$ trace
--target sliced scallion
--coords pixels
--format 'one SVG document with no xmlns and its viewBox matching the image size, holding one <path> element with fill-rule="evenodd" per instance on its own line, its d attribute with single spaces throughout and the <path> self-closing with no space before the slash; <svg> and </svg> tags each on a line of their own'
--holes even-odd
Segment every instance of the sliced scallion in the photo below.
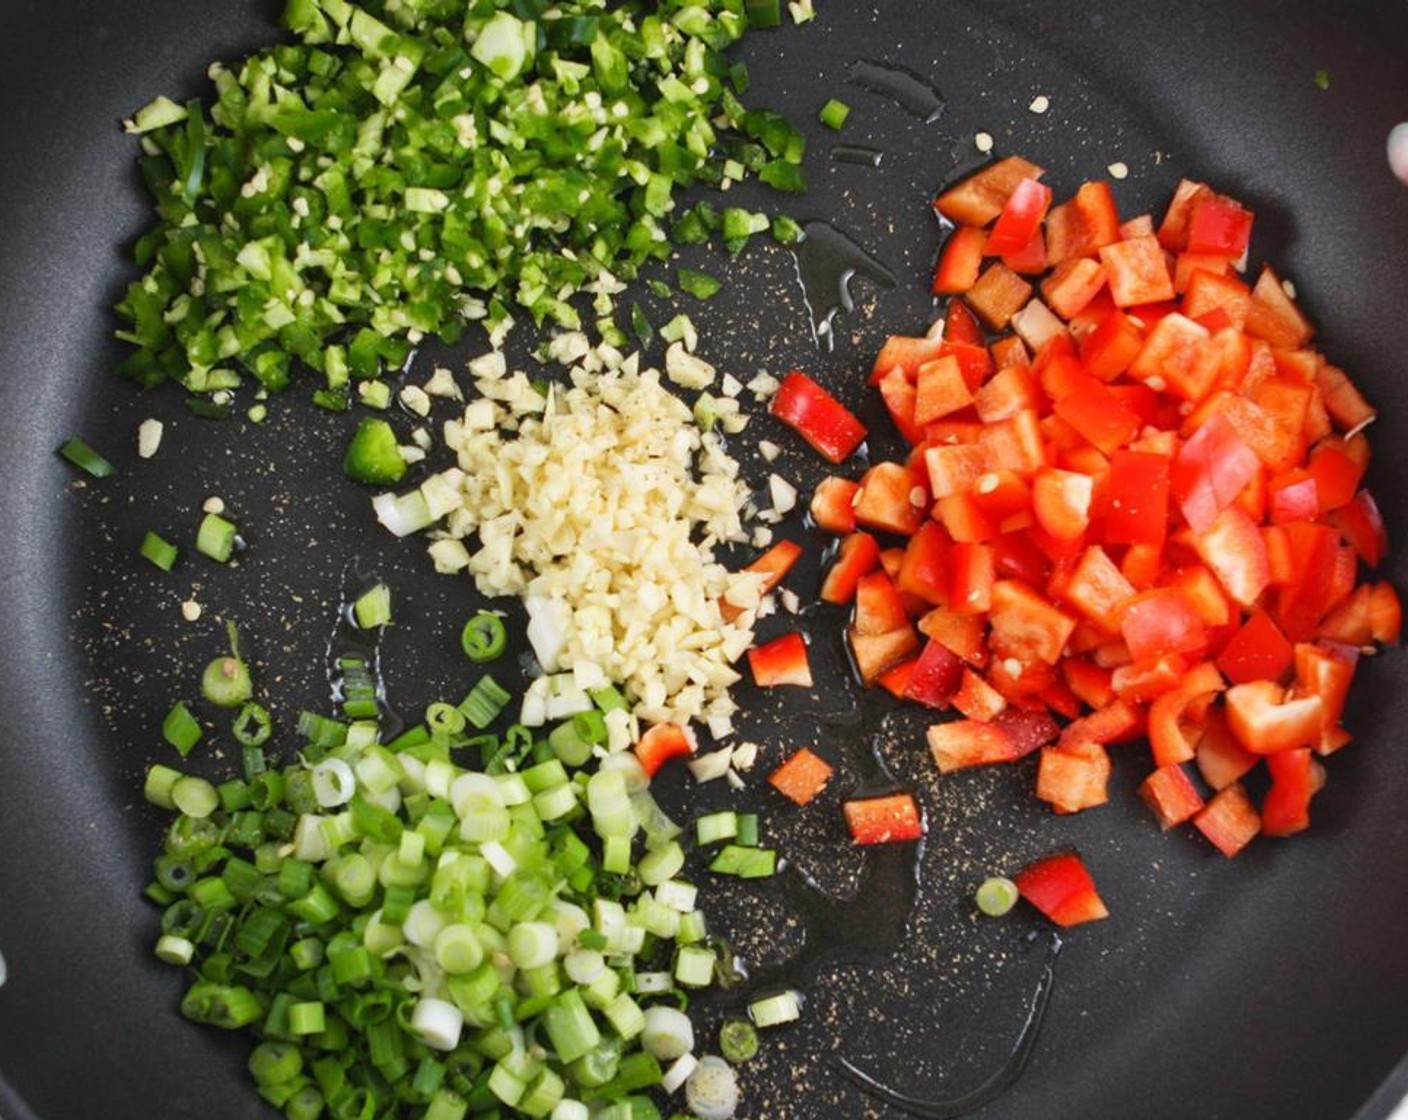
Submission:
<svg viewBox="0 0 1408 1120">
<path fill-rule="evenodd" d="M 73 436 L 58 448 L 58 454 L 70 463 L 94 478 L 106 478 L 114 474 L 115 469 L 112 463 L 81 439 Z"/>
</svg>

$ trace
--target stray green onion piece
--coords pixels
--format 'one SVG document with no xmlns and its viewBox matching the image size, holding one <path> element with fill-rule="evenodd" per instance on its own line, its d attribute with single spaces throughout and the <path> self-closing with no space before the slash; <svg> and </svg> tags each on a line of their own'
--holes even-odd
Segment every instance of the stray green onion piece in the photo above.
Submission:
<svg viewBox="0 0 1408 1120">
<path fill-rule="evenodd" d="M 247 748 L 257 748 L 269 741 L 273 732 L 272 718 L 267 709 L 258 703 L 247 702 L 243 706 L 232 725 L 232 733 L 238 743 Z"/>
<path fill-rule="evenodd" d="M 975 902 L 979 910 L 984 914 L 991 917 L 1002 917 L 1012 910 L 1019 898 L 1019 892 L 1015 883 L 1006 877 L 994 876 L 984 880 L 975 892 Z"/>
<path fill-rule="evenodd" d="M 178 548 L 153 531 L 147 531 L 140 546 L 140 554 L 151 563 L 163 571 L 170 571 L 176 562 L 178 555 Z"/>
<path fill-rule="evenodd" d="M 81 439 L 73 436 L 59 447 L 58 453 L 71 464 L 95 478 L 105 478 L 110 476 L 116 471 L 112 463 Z"/>
<path fill-rule="evenodd" d="M 197 533 L 196 546 L 197 551 L 220 563 L 227 563 L 233 556 L 238 531 L 236 525 L 218 514 L 208 512 L 202 520 Z"/>
<path fill-rule="evenodd" d="M 162 728 L 163 737 L 183 758 L 188 756 L 197 743 L 203 738 L 204 733 L 199 723 L 184 702 L 177 702 L 170 710 L 163 721 Z"/>
<path fill-rule="evenodd" d="M 1320 69 L 1315 72 L 1314 79 L 1316 86 L 1323 91 L 1330 89 L 1330 71 L 1327 69 Z"/>
<path fill-rule="evenodd" d="M 233 623 L 227 621 L 227 633 L 231 652 L 208 663 L 202 675 L 201 690 L 204 698 L 220 707 L 233 708 L 242 706 L 251 699 L 253 691 L 252 679 L 248 666 L 239 655 L 237 630 Z"/>
<path fill-rule="evenodd" d="M 725 1060 L 733 1064 L 739 1064 L 749 1061 L 756 1055 L 759 1045 L 759 1037 L 756 1029 L 752 1023 L 741 1019 L 731 1019 L 724 1022 L 720 1030 L 720 1051 Z"/>
<path fill-rule="evenodd" d="M 851 111 L 849 104 L 835 99 L 829 99 L 820 110 L 819 117 L 821 123 L 834 130 L 840 130 L 844 125 Z"/>
<path fill-rule="evenodd" d="M 487 663 L 498 659 L 504 653 L 507 642 L 506 627 L 501 617 L 493 612 L 482 611 L 471 617 L 461 631 L 461 646 L 466 656 L 475 663 Z"/>
<path fill-rule="evenodd" d="M 800 998 L 797 992 L 791 989 L 753 1001 L 748 1006 L 749 1015 L 756 1027 L 766 1029 L 798 1020 L 800 1016 Z"/>
<path fill-rule="evenodd" d="M 390 588 L 384 583 L 379 582 L 358 597 L 353 604 L 353 618 L 359 628 L 366 630 L 375 629 L 389 624 L 392 618 L 392 604 Z"/>
</svg>

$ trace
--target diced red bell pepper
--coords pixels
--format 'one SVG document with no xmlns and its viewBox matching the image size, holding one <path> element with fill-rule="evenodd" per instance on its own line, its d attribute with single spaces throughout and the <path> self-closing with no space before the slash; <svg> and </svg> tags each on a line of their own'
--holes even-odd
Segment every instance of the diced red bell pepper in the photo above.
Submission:
<svg viewBox="0 0 1408 1120">
<path fill-rule="evenodd" d="M 1262 469 L 1260 460 L 1239 436 L 1229 420 L 1219 413 L 1210 416 L 1182 446 L 1172 466 L 1172 489 L 1186 520 L 1196 533 L 1209 529 L 1220 512 L 1230 506 L 1242 490 Z"/>
<path fill-rule="evenodd" d="M 907 625 L 902 628 L 883 633 L 869 635 L 860 633 L 855 626 L 848 629 L 848 639 L 857 670 L 864 684 L 868 686 L 874 684 L 886 671 L 911 658 L 919 651 L 920 642 L 915 630 Z"/>
<path fill-rule="evenodd" d="M 986 469 L 986 457 L 982 448 L 974 444 L 957 444 L 925 447 L 924 458 L 931 492 L 936 499 L 940 499 L 969 491 Z"/>
<path fill-rule="evenodd" d="M 1175 295 L 1172 278 L 1161 246 L 1155 237 L 1138 237 L 1131 240 L 1121 241 L 1102 247 L 1099 251 L 1111 295 L 1116 305 L 1121 308 L 1150 304 L 1173 299 Z"/>
<path fill-rule="evenodd" d="M 1069 689 L 1089 708 L 1098 709 L 1105 707 L 1114 700 L 1115 694 L 1111 681 L 1113 671 L 1101 667 L 1084 658 L 1068 656 L 1061 663 L 1062 674 Z"/>
<path fill-rule="evenodd" d="M 1033 178 L 1028 178 L 1019 182 L 1010 194 L 989 235 L 986 252 L 990 255 L 1002 256 L 1022 250 L 1038 231 L 1052 201 L 1052 189 Z"/>
<path fill-rule="evenodd" d="M 806 643 L 800 633 L 790 633 L 747 651 L 747 659 L 756 684 L 760 687 L 794 686 L 811 687 L 813 683 Z"/>
<path fill-rule="evenodd" d="M 862 477 L 854 506 L 857 523 L 868 528 L 907 536 L 912 534 L 924 523 L 928 496 L 921 479 L 899 463 L 881 462 L 868 469 Z"/>
<path fill-rule="evenodd" d="M 1287 836 L 1308 828 L 1310 821 L 1310 803 L 1314 790 L 1313 768 L 1316 764 L 1309 749 L 1293 749 L 1270 756 L 1267 760 L 1271 783 L 1262 805 L 1262 831 L 1268 836 Z"/>
<path fill-rule="evenodd" d="M 1367 567 L 1376 568 L 1385 557 L 1388 547 L 1387 533 L 1382 516 L 1372 495 L 1368 490 L 1360 490 L 1352 502 L 1332 512 L 1329 521 L 1337 529 Z"/>
<path fill-rule="evenodd" d="M 1289 295 L 1285 291 L 1273 269 L 1266 265 L 1253 289 L 1245 330 L 1254 337 L 1262 339 L 1279 349 L 1294 350 L 1304 346 L 1311 336 L 1312 328 Z"/>
<path fill-rule="evenodd" d="M 1159 819 L 1161 829 L 1165 831 L 1190 819 L 1204 807 L 1205 801 L 1182 766 L 1176 764 L 1157 767 L 1139 787 L 1139 793 Z"/>
<path fill-rule="evenodd" d="M 973 404 L 974 399 L 964 378 L 957 358 L 950 354 L 941 356 L 919 367 L 917 374 L 916 394 L 913 413 L 913 423 L 921 428 Z"/>
<path fill-rule="evenodd" d="M 1207 714 L 1202 733 L 1196 748 L 1196 763 L 1205 782 L 1215 790 L 1221 790 L 1237 782 L 1260 762 L 1260 757 L 1242 748 L 1230 730 L 1225 713 L 1221 708 L 1211 708 Z"/>
<path fill-rule="evenodd" d="M 1046 219 L 1048 262 L 1054 266 L 1073 258 L 1095 256 L 1101 248 L 1116 241 L 1120 235 L 1118 214 L 1109 183 L 1101 181 L 1083 184 L 1072 199 L 1052 209 Z"/>
<path fill-rule="evenodd" d="M 1237 603 L 1248 607 L 1254 605 L 1270 581 L 1270 568 L 1264 539 L 1251 519 L 1237 507 L 1230 507 L 1221 512 L 1208 530 L 1194 537 L 1194 545 L 1201 559 L 1212 570 L 1227 593 Z"/>
<path fill-rule="evenodd" d="M 1325 646 L 1300 643 L 1294 649 L 1296 695 L 1318 695 L 1322 703 L 1322 733 L 1315 749 L 1322 754 L 1332 753 L 1348 741 L 1339 728 L 1359 654 L 1357 647 Z"/>
<path fill-rule="evenodd" d="M 1125 603 L 1120 613 L 1120 629 L 1132 657 L 1137 661 L 1148 661 L 1172 654 L 1197 653 L 1206 647 L 1207 639 L 1205 627 L 1188 598 L 1179 588 L 1162 587 L 1139 593 Z"/>
<path fill-rule="evenodd" d="M 847 801 L 843 807 L 846 821 L 854 842 L 859 845 L 867 845 L 918 840 L 923 836 L 923 824 L 917 803 L 911 794 L 901 793 L 888 796 Z"/>
<path fill-rule="evenodd" d="M 937 356 L 941 351 L 943 340 L 939 337 L 917 337 L 894 335 L 887 338 L 876 357 L 869 380 L 870 385 L 876 384 L 894 369 L 900 367 L 912 381 L 919 366 Z"/>
<path fill-rule="evenodd" d="M 895 368 L 879 380 L 878 387 L 889 414 L 901 436 L 912 446 L 922 442 L 924 437 L 922 429 L 915 421 L 917 394 L 914 384 L 907 378 L 903 370 Z"/>
<path fill-rule="evenodd" d="M 908 680 L 904 697 L 934 709 L 945 710 L 949 707 L 962 681 L 963 663 L 955 654 L 940 643 L 931 639 L 926 644 Z"/>
<path fill-rule="evenodd" d="M 1229 199 L 1214 197 L 1199 201 L 1191 207 L 1187 236 L 1187 252 L 1216 254 L 1237 260 L 1245 253 L 1249 245 L 1254 215 Z"/>
<path fill-rule="evenodd" d="M 1001 258 L 1003 263 L 1015 273 L 1025 276 L 1039 276 L 1045 272 L 1048 266 L 1048 258 L 1045 245 L 1045 238 L 1039 227 L 1032 235 L 1023 247 L 1011 253 L 1003 254 Z"/>
<path fill-rule="evenodd" d="M 941 248 L 935 269 L 931 289 L 933 295 L 952 295 L 964 293 L 972 287 L 978 278 L 987 243 L 987 234 L 982 228 L 971 226 L 959 226 L 951 232 Z"/>
<path fill-rule="evenodd" d="M 880 561 L 880 548 L 875 538 L 865 532 L 853 532 L 840 541 L 835 558 L 823 582 L 819 597 L 824 601 L 839 604 L 849 603 L 855 596 L 857 585 L 860 579 L 877 568 Z"/>
<path fill-rule="evenodd" d="M 1049 856 L 1032 863 L 1013 877 L 1022 897 L 1055 924 L 1064 928 L 1108 917 L 1109 912 L 1099 895 L 1092 877 L 1079 856 L 1073 852 Z"/>
<path fill-rule="evenodd" d="M 1357 432 L 1372 421 L 1377 414 L 1341 369 L 1322 362 L 1316 374 L 1316 384 L 1320 391 L 1325 408 L 1340 430 Z"/>
<path fill-rule="evenodd" d="M 1187 248 L 1188 228 L 1193 207 L 1202 201 L 1217 197 L 1208 186 L 1198 182 L 1184 179 L 1178 185 L 1157 233 L 1160 243 L 1171 252 L 1181 252 Z"/>
<path fill-rule="evenodd" d="M 1161 544 L 1167 531 L 1171 462 L 1167 456 L 1127 450 L 1118 450 L 1111 456 L 1110 497 L 1105 526 L 1106 539 L 1112 544 Z"/>
<path fill-rule="evenodd" d="M 1266 612 L 1258 610 L 1253 612 L 1224 647 L 1216 662 L 1220 669 L 1234 685 L 1259 680 L 1280 681 L 1291 667 L 1294 655 L 1292 646 Z"/>
<path fill-rule="evenodd" d="M 1036 750 L 1042 745 L 1039 739 L 1029 734 L 1017 734 L 997 720 L 984 722 L 972 718 L 931 725 L 927 732 L 927 742 L 940 772 L 946 773 L 981 765 L 1015 762 Z"/>
<path fill-rule="evenodd" d="M 1178 689 L 1154 700 L 1148 712 L 1148 733 L 1155 764 L 1162 767 L 1192 760 L 1196 753 L 1195 744 L 1200 738 L 1205 719 L 1194 720 L 1189 731 L 1184 717 L 1203 699 L 1222 691 L 1225 685 L 1217 669 L 1211 663 L 1203 663 L 1185 677 Z"/>
<path fill-rule="evenodd" d="M 1033 411 L 1022 411 L 1007 419 L 983 426 L 979 434 L 979 446 L 982 451 L 982 469 L 978 472 L 1007 470 L 1022 475 L 1029 475 L 1047 464 L 1046 450 L 1037 414 Z"/>
<path fill-rule="evenodd" d="M 1074 472 L 1044 467 L 1036 473 L 1032 487 L 1033 510 L 1037 520 L 1044 530 L 1061 541 L 1073 541 L 1083 536 L 1089 526 L 1091 501 L 1094 487 L 1093 481 L 1089 476 Z"/>
<path fill-rule="evenodd" d="M 1070 425 L 1088 441 L 1107 455 L 1111 455 L 1126 444 L 1141 427 L 1139 415 L 1126 403 L 1124 398 L 1101 382 L 1087 376 L 1086 383 L 1056 401 L 1053 411 Z"/>
<path fill-rule="evenodd" d="M 676 757 L 688 757 L 695 753 L 696 747 L 692 736 L 686 728 L 674 723 L 660 723 L 649 728 L 636 743 L 633 749 L 646 775 L 654 776 L 667 761 Z"/>
<path fill-rule="evenodd" d="M 1029 366 L 1031 357 L 1025 345 L 1019 337 L 1012 335 L 995 340 L 988 348 L 991 360 L 996 368 L 1001 369 Z"/>
<path fill-rule="evenodd" d="M 1261 830 L 1261 817 L 1239 783 L 1222 788 L 1193 819 L 1194 826 L 1228 858 L 1236 856 Z"/>
<path fill-rule="evenodd" d="M 982 347 L 984 343 L 983 333 L 975 315 L 961 300 L 951 300 L 945 316 L 942 337 L 945 343 L 961 344 L 974 347 Z"/>
<path fill-rule="evenodd" d="M 909 625 L 909 616 L 899 592 L 885 571 L 870 571 L 857 580 L 855 599 L 856 604 L 854 624 L 858 633 L 864 636 L 881 635 L 905 628 Z"/>
<path fill-rule="evenodd" d="M 948 605 L 949 583 L 949 569 L 948 558 L 952 543 L 944 528 L 933 520 L 926 520 L 910 539 L 904 549 L 902 562 L 895 577 L 895 584 L 900 592 L 917 597 L 932 606 Z"/>
<path fill-rule="evenodd" d="M 1085 309 L 1105 285 L 1106 279 L 1103 267 L 1098 261 L 1085 257 L 1070 258 L 1056 266 L 1041 286 L 1042 294 L 1050 308 L 1064 319 L 1070 320 Z"/>
<path fill-rule="evenodd" d="M 1393 586 L 1385 581 L 1374 585 L 1370 594 L 1369 605 L 1370 632 L 1374 641 L 1386 644 L 1395 644 L 1400 640 L 1402 616 L 1400 600 Z"/>
<path fill-rule="evenodd" d="M 983 723 L 991 721 L 1007 707 L 1007 700 L 988 684 L 983 677 L 969 668 L 964 667 L 960 686 L 953 698 L 953 706 L 968 719 Z"/>
<path fill-rule="evenodd" d="M 1307 471 L 1302 468 L 1284 472 L 1269 480 L 1269 517 L 1275 523 L 1282 524 L 1295 521 L 1307 521 L 1316 519 L 1320 512 L 1317 480 Z"/>
<path fill-rule="evenodd" d="M 902 661 L 882 673 L 877 677 L 875 682 L 898 700 L 903 699 L 908 682 L 918 661 L 917 657 Z"/>
<path fill-rule="evenodd" d="M 856 526 L 853 502 L 859 489 L 859 484 L 851 480 L 829 475 L 818 484 L 809 507 L 811 516 L 818 528 L 830 533 L 845 534 L 855 531 Z"/>
<path fill-rule="evenodd" d="M 1093 742 L 1105 745 L 1131 741 L 1143 734 L 1147 725 L 1146 715 L 1142 707 L 1117 698 L 1106 707 L 1092 712 L 1074 721 L 1060 732 L 1059 746 L 1069 747 L 1081 742 Z"/>
<path fill-rule="evenodd" d="M 995 554 L 991 546 L 984 543 L 958 542 L 949 550 L 947 558 L 948 573 L 947 604 L 957 613 L 986 614 L 992 607 L 992 589 L 996 580 Z"/>
<path fill-rule="evenodd" d="M 1158 390 L 1191 402 L 1201 401 L 1213 388 L 1221 368 L 1220 356 L 1208 329 L 1178 313 L 1174 312 L 1161 316 L 1148 332 L 1138 353 L 1129 366 L 1129 375 Z"/>
<path fill-rule="evenodd" d="M 1286 699 L 1284 687 L 1269 681 L 1255 681 L 1232 686 L 1226 693 L 1226 708 L 1229 727 L 1239 743 L 1253 754 L 1267 755 L 1314 745 L 1319 742 L 1324 718 L 1323 701 L 1316 695 Z"/>
<path fill-rule="evenodd" d="M 865 439 L 867 432 L 865 427 L 854 414 L 817 383 L 799 371 L 794 370 L 785 377 L 770 405 L 771 413 L 798 432 L 817 452 L 832 463 L 839 463 L 849 457 Z"/>
<path fill-rule="evenodd" d="M 1081 338 L 1079 350 L 1082 362 L 1087 372 L 1101 381 L 1111 381 L 1129 368 L 1144 348 L 1144 329 L 1122 311 L 1112 306 L 1092 330 Z"/>
<path fill-rule="evenodd" d="M 1049 748 L 1041 750 L 1036 791 L 1038 799 L 1048 802 L 1059 813 L 1073 813 L 1104 804 L 1108 801 L 1108 785 L 1111 769 L 1109 755 L 1101 744 L 1081 740 L 1064 748 Z"/>
<path fill-rule="evenodd" d="M 1252 301 L 1250 289 L 1240 280 L 1221 272 L 1198 269 L 1188 279 L 1185 286 L 1182 310 L 1185 316 L 1198 322 L 1211 331 L 1232 327 L 1240 334 Z M 1211 316 L 1217 310 L 1224 314 L 1214 321 Z"/>
<path fill-rule="evenodd" d="M 990 645 L 999 657 L 1016 659 L 1020 662 L 1039 661 L 1052 666 L 1057 663 L 1075 626 L 1075 619 L 1047 601 L 1025 584 L 1015 580 L 1000 580 L 993 586 L 993 606 L 990 616 Z"/>
<path fill-rule="evenodd" d="M 1188 659 L 1181 655 L 1169 654 L 1153 660 L 1133 661 L 1116 666 L 1111 670 L 1110 683 L 1115 694 L 1121 699 L 1134 704 L 1144 704 L 1177 690 L 1188 669 Z"/>
<path fill-rule="evenodd" d="M 941 215 L 956 223 L 982 227 L 991 222 L 1001 214 L 1011 195 L 1023 181 L 1041 176 L 1044 170 L 1016 156 L 1005 158 L 983 168 L 941 194 L 934 202 L 934 208 Z"/>
<path fill-rule="evenodd" d="M 1001 330 L 1007 327 L 1013 315 L 1026 305 L 1032 294 L 1033 286 L 999 260 L 989 265 L 966 295 L 966 302 L 986 326 L 993 330 Z"/>
<path fill-rule="evenodd" d="M 926 613 L 919 621 L 919 630 L 926 636 L 942 643 L 970 665 L 981 669 L 987 662 L 986 617 L 975 615 L 964 615 L 948 609 L 937 608 Z"/>
<path fill-rule="evenodd" d="M 798 805 L 806 805 L 821 793 L 834 775 L 834 768 L 822 758 L 806 747 L 799 749 L 769 776 L 768 782 L 784 796 Z"/>
</svg>

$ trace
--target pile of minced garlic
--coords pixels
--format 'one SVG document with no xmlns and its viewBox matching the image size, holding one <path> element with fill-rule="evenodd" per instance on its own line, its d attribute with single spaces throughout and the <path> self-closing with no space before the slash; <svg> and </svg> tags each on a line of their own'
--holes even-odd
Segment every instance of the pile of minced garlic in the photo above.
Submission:
<svg viewBox="0 0 1408 1120">
<path fill-rule="evenodd" d="M 529 613 L 528 638 L 545 673 L 525 697 L 525 723 L 564 714 L 576 705 L 572 696 L 613 682 L 623 687 L 636 718 L 643 723 L 704 721 L 715 735 L 727 734 L 736 707 L 727 690 L 740 678 L 733 664 L 751 644 L 762 576 L 729 570 L 714 557 L 717 545 L 750 540 L 742 521 L 750 493 L 717 433 L 701 430 L 688 406 L 662 383 L 662 374 L 608 346 L 592 347 L 581 333 L 557 336 L 548 356 L 569 368 L 568 385 L 552 383 L 543 391 L 495 351 L 468 366 L 479 395 L 444 427 L 444 443 L 456 453 L 458 464 L 421 485 L 431 519 L 444 518 L 429 548 L 438 571 L 467 571 L 483 595 L 520 595 Z M 672 346 L 666 368 L 671 379 L 697 388 L 713 379 L 713 369 L 699 359 Z M 727 622 L 719 605 L 725 600 L 743 612 Z M 394 532 L 400 529 L 380 506 L 377 512 Z"/>
</svg>

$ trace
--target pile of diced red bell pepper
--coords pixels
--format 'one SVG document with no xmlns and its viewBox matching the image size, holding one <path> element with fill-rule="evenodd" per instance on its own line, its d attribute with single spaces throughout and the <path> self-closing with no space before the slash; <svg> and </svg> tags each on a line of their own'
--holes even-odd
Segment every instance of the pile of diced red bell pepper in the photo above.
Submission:
<svg viewBox="0 0 1408 1120">
<path fill-rule="evenodd" d="M 1309 345 L 1313 329 L 1269 266 L 1249 285 L 1242 277 L 1254 215 L 1203 184 L 1183 181 L 1159 223 L 1145 215 L 1121 222 L 1108 184 L 1089 182 L 1058 207 L 1034 164 L 1008 157 L 941 194 L 934 207 L 954 226 L 942 248 L 932 287 L 948 308 L 927 336 L 889 338 L 870 374 L 910 451 L 902 461 L 874 463 L 858 480 L 827 477 L 810 503 L 816 525 L 840 537 L 821 597 L 855 607 L 847 638 L 863 681 L 937 710 L 955 709 L 965 718 L 933 725 L 928 745 L 943 772 L 1040 754 L 1036 794 L 1064 814 L 1106 802 L 1112 745 L 1148 737 L 1154 766 L 1140 790 L 1165 829 L 1189 820 L 1229 857 L 1260 832 L 1284 836 L 1308 827 L 1311 799 L 1325 781 L 1319 760 L 1350 742 L 1340 720 L 1358 657 L 1400 637 L 1400 606 L 1393 587 L 1368 575 L 1386 555 L 1385 526 L 1362 480 L 1370 453 L 1363 430 L 1375 415 L 1348 377 Z M 858 419 L 802 372 L 786 377 L 772 410 L 832 463 L 843 463 L 867 435 Z M 1270 784 L 1257 806 L 1241 781 L 1264 760 Z"/>
</svg>

